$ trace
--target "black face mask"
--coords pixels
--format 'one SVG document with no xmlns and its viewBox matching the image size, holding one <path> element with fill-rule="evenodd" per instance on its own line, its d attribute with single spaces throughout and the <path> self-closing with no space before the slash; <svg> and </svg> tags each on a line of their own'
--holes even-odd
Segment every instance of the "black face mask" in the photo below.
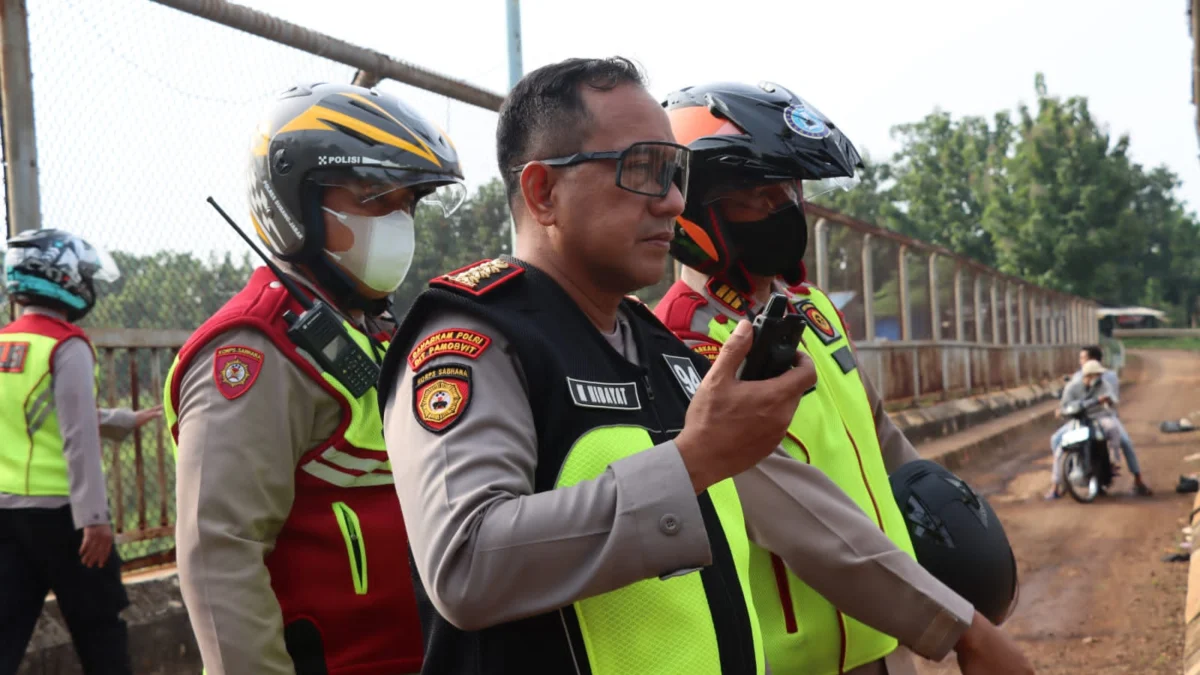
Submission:
<svg viewBox="0 0 1200 675">
<path fill-rule="evenodd" d="M 795 275 L 799 270 L 807 245 L 807 225 L 802 211 L 797 207 L 790 207 L 775 213 L 761 221 L 731 224 L 726 227 L 738 252 L 737 258 L 749 273 L 766 277 Z"/>
</svg>

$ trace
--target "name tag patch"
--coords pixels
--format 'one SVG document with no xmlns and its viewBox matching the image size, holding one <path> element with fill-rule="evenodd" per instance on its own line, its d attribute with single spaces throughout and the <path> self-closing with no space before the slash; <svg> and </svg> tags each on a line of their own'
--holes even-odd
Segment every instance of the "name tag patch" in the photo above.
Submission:
<svg viewBox="0 0 1200 675">
<path fill-rule="evenodd" d="M 587 381 L 568 377 L 567 381 L 570 394 L 575 405 L 582 407 L 621 410 L 640 410 L 641 406 L 636 383 L 614 383 Z"/>
<path fill-rule="evenodd" d="M 689 400 L 693 397 L 701 383 L 701 378 L 692 361 L 686 357 L 663 355 L 672 373 L 676 378 Z"/>
<path fill-rule="evenodd" d="M 15 374 L 24 372 L 26 357 L 30 343 L 28 342 L 7 342 L 5 343 L 0 343 L 0 373 L 13 373 Z"/>
</svg>

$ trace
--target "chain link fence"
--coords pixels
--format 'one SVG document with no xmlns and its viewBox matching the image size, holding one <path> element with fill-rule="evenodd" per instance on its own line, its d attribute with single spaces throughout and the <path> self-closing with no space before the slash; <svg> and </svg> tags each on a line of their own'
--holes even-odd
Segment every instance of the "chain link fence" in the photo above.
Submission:
<svg viewBox="0 0 1200 675">
<path fill-rule="evenodd" d="M 98 346 L 101 370 L 98 403 L 106 407 L 146 408 L 161 403 L 164 376 L 184 338 L 239 291 L 260 261 L 205 201 L 210 194 L 244 229 L 249 227 L 246 179 L 251 133 L 274 94 L 299 82 L 352 82 L 356 68 L 145 0 L 27 0 L 28 21 L 42 226 L 69 230 L 112 254 L 122 273 L 116 283 L 103 285 L 96 308 L 81 322 Z M 106 442 L 104 465 L 120 552 L 130 568 L 159 561 L 173 550 L 174 463 L 164 423 L 156 420 L 121 443 Z M 491 181 L 492 147 L 476 145 L 462 154 L 472 197 L 452 218 L 418 217 L 418 256 L 395 301 L 402 312 L 428 277 L 509 250 L 509 223 L 501 190 Z M 455 128 L 495 129 L 495 113 L 389 79 L 376 85 L 403 98 L 454 137 Z M 0 324 L 9 322 L 11 309 L 4 306 Z"/>
<path fill-rule="evenodd" d="M 112 253 L 123 274 L 104 290 L 94 311 L 83 322 L 101 352 L 100 404 L 138 409 L 160 404 L 166 371 L 184 338 L 239 290 L 259 261 L 204 200 L 211 195 L 237 220 L 248 226 L 245 172 L 253 127 L 273 94 L 298 82 L 353 81 L 354 67 L 145 0 L 27 0 L 42 227 L 69 229 Z M 809 212 L 810 244 L 805 261 L 810 276 L 826 290 L 844 314 L 852 337 L 880 354 L 863 361 L 886 398 L 919 400 L 925 393 L 982 390 L 1027 377 L 1035 368 L 1013 357 L 1014 377 L 972 355 L 961 369 L 932 352 L 886 353 L 885 343 L 920 345 L 936 340 L 988 345 L 1053 344 L 1086 334 L 1086 314 L 1078 300 L 1050 295 L 949 254 L 819 210 Z M 509 217 L 494 163 L 495 112 L 388 79 L 376 86 L 400 96 L 443 128 L 457 142 L 471 190 L 469 201 L 448 219 L 423 211 L 417 219 L 417 256 L 394 301 L 401 313 L 429 277 L 509 250 Z M 166 429 L 158 420 L 123 442 L 107 445 L 105 463 L 121 554 L 131 568 L 169 559 L 173 552 L 174 464 Z M 505 68 L 500 51 L 490 60 L 441 49 L 438 66 L 473 82 Z M 638 292 L 644 301 L 655 302 L 674 279 L 670 263 L 662 283 Z M 386 16 L 393 3 L 356 0 L 364 16 Z M 444 17 L 477 6 L 463 1 L 452 7 L 411 8 Z M 503 6 L 494 2 L 495 20 L 501 21 Z"/>
</svg>

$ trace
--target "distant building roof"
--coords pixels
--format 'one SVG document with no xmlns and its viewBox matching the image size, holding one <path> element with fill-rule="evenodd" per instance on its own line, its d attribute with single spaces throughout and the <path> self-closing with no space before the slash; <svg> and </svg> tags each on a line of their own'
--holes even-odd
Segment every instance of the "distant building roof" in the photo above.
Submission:
<svg viewBox="0 0 1200 675">
<path fill-rule="evenodd" d="M 1166 313 L 1160 310 L 1144 307 L 1132 307 L 1106 307 L 1097 309 L 1097 316 L 1101 318 L 1111 316 L 1150 316 L 1163 321 L 1166 317 Z"/>
</svg>

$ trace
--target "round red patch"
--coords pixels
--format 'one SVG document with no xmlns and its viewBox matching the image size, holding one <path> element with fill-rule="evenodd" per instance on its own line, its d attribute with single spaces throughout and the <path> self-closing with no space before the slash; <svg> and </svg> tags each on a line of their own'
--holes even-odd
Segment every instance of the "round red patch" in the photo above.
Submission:
<svg viewBox="0 0 1200 675">
<path fill-rule="evenodd" d="M 834 337 L 836 334 L 832 326 L 819 310 L 814 306 L 810 306 L 803 309 L 812 326 L 829 337 Z"/>
</svg>

